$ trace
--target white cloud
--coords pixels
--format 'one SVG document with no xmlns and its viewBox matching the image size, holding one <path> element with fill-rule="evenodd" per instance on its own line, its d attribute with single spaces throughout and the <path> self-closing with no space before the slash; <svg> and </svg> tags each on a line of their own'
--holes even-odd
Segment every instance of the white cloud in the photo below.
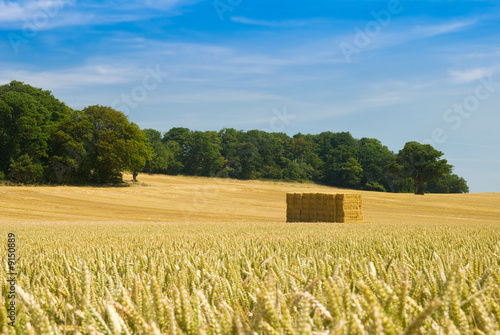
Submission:
<svg viewBox="0 0 500 335">
<path fill-rule="evenodd" d="M 418 36 L 423 37 L 431 37 L 450 33 L 458 31 L 475 24 L 477 21 L 477 19 L 473 19 L 464 21 L 456 22 L 449 22 L 437 25 L 417 26 L 413 29 L 413 33 Z"/>
<path fill-rule="evenodd" d="M 288 28 L 293 27 L 299 27 L 309 25 L 316 20 L 294 20 L 276 21 L 260 20 L 243 17 L 233 16 L 235 17 L 231 17 L 231 21 L 242 24 L 249 25 L 267 27 L 275 28 L 278 27 Z"/>
<path fill-rule="evenodd" d="M 120 66 L 103 65 L 95 64 L 73 69 L 63 69 L 55 71 L 41 71 L 11 70 L 3 71 L 0 76 L 0 83 L 7 83 L 13 80 L 21 81 L 37 87 L 42 87 L 49 90 L 65 88 L 72 88 L 86 86 L 99 85 L 122 84 L 131 82 L 140 79 L 144 76 L 145 70 L 140 68 L 126 65 Z"/>
<path fill-rule="evenodd" d="M 125 1 L 119 2 L 110 1 L 102 3 L 91 1 L 74 4 L 76 0 L 32 0 L 16 2 L 0 0 L 0 28 L 9 29 L 22 29 L 28 26 L 32 29 L 34 27 L 37 31 L 51 29 L 59 27 L 84 25 L 109 24 L 123 22 L 129 22 L 148 19 L 154 17 L 163 16 L 167 13 L 172 16 L 180 14 L 178 8 L 198 2 L 200 0 L 162 0 L 158 1 L 142 0 Z"/>
<path fill-rule="evenodd" d="M 67 5 L 71 4 L 72 1 L 66 0 L 41 0 L 37 1 L 33 0 L 29 1 L 19 2 L 6 1 L 0 0 L 0 23 L 24 21 L 32 20 L 38 22 L 44 21 L 48 18 L 54 17 L 59 11 Z"/>
<path fill-rule="evenodd" d="M 452 70 L 449 72 L 451 77 L 452 82 L 459 84 L 471 82 L 487 76 L 492 75 L 494 71 L 491 69 L 484 68 L 480 67 L 482 68 L 476 68 L 462 71 Z"/>
</svg>

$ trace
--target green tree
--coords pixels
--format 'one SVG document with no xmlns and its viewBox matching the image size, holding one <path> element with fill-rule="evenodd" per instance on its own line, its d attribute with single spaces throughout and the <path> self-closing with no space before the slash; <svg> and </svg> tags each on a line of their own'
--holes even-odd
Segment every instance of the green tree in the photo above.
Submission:
<svg viewBox="0 0 500 335">
<path fill-rule="evenodd" d="M 50 117 L 50 112 L 33 97 L 25 93 L 8 91 L 0 95 L 0 170 L 7 171 L 12 159 L 15 161 L 24 154 L 28 154 L 34 162 L 41 163 L 43 159 L 47 157 L 47 153 L 48 145 L 47 141 L 48 137 L 45 128 Z"/>
<path fill-rule="evenodd" d="M 93 169 L 92 162 L 90 158 L 96 149 L 96 143 L 94 127 L 85 113 L 81 111 L 74 111 L 68 115 L 63 119 L 49 128 L 50 143 L 49 160 L 47 168 L 47 177 L 50 182 L 62 184 L 82 184 L 87 183 L 91 180 L 91 176 Z"/>
<path fill-rule="evenodd" d="M 187 160 L 192 141 L 192 133 L 189 129 L 182 127 L 174 127 L 164 134 L 162 141 L 173 155 L 173 160 L 167 170 L 167 174 L 177 175 L 175 174 L 185 173 L 189 174 L 185 170 Z"/>
<path fill-rule="evenodd" d="M 52 148 L 48 168 L 50 181 L 61 183 L 85 183 L 92 182 L 104 184 L 122 182 L 122 171 L 128 171 L 135 175 L 144 168 L 147 160 L 151 159 L 151 149 L 144 134 L 136 124 L 129 122 L 124 114 L 109 107 L 99 106 L 90 106 L 81 111 L 75 111 L 66 117 L 50 129 Z"/>
<path fill-rule="evenodd" d="M 148 159 L 151 159 L 151 149 L 144 134 L 136 124 L 129 122 L 126 115 L 110 107 L 96 105 L 87 107 L 82 111 L 92 126 L 93 149 L 87 157 L 89 161 L 88 165 L 92 167 L 92 180 L 98 183 L 113 183 L 122 182 L 122 172 L 127 171 L 136 174 L 143 169 Z"/>
<path fill-rule="evenodd" d="M 407 142 L 403 149 L 399 151 L 395 164 L 390 169 L 391 172 L 396 174 L 403 178 L 411 178 L 414 182 L 414 194 L 424 195 L 426 182 L 438 180 L 445 175 L 451 172 L 452 166 L 448 164 L 446 159 L 441 159 L 443 153 L 435 149 L 430 144 L 421 144 L 417 142 Z"/>
<path fill-rule="evenodd" d="M 43 175 L 43 168 L 41 164 L 32 162 L 31 157 L 27 154 L 25 154 L 20 156 L 17 160 L 11 158 L 10 171 L 10 177 L 15 181 L 25 184 L 32 184 L 36 183 L 40 181 Z"/>
<path fill-rule="evenodd" d="M 220 171 L 224 164 L 224 159 L 221 153 L 221 147 L 220 138 L 217 132 L 213 131 L 208 131 L 204 132 L 196 131 L 191 134 L 191 139 L 188 150 L 186 154 L 185 169 L 186 172 L 191 175 L 208 176 L 215 176 Z"/>
<path fill-rule="evenodd" d="M 40 105 L 44 106 L 46 110 L 50 112 L 49 123 L 56 122 L 60 120 L 70 113 L 72 109 L 62 102 L 54 97 L 50 91 L 37 88 L 27 84 L 14 80 L 10 83 L 6 85 L 0 86 L 0 96 L 7 92 L 14 92 L 23 93 L 28 95 L 36 99 Z"/>
<path fill-rule="evenodd" d="M 7 175 L 13 161 L 18 168 L 18 163 L 30 161 L 39 171 L 39 166 L 45 167 L 48 159 L 48 152 L 50 148 L 48 128 L 59 121 L 71 112 L 70 108 L 55 98 L 50 92 L 13 80 L 10 84 L 0 86 L 0 171 Z M 44 176 L 37 176 L 36 181 L 42 181 Z M 29 156 L 22 158 L 25 154 Z"/>
<path fill-rule="evenodd" d="M 363 170 L 363 176 L 361 182 L 364 189 L 378 191 L 386 191 L 390 186 L 388 180 L 388 168 L 395 163 L 395 155 L 377 139 L 363 138 L 357 143 L 359 145 L 356 156 Z"/>
<path fill-rule="evenodd" d="M 426 187 L 426 191 L 432 193 L 469 193 L 469 188 L 464 178 L 457 176 L 459 175 L 449 173 L 444 176 L 438 180 L 429 182 Z"/>
<path fill-rule="evenodd" d="M 152 129 L 144 129 L 143 131 L 152 150 L 151 159 L 147 160 L 144 168 L 144 172 L 151 173 L 166 173 L 170 164 L 174 158 L 172 152 L 168 150 L 167 146 L 162 142 L 162 137 L 160 132 L 156 130 Z"/>
<path fill-rule="evenodd" d="M 239 178 L 244 179 L 255 179 L 260 177 L 260 171 L 262 164 L 262 157 L 260 156 L 258 148 L 253 144 L 249 142 L 244 142 L 239 144 L 238 150 L 238 154 L 240 158 L 241 166 L 241 173 Z"/>
<path fill-rule="evenodd" d="M 238 151 L 239 143 L 240 145 L 239 138 L 241 135 L 242 131 L 238 131 L 233 128 L 225 128 L 219 132 L 219 136 L 221 139 L 221 154 L 224 158 L 224 166 L 221 171 L 221 176 L 224 177 L 236 178 L 240 178 L 242 168 Z"/>
</svg>

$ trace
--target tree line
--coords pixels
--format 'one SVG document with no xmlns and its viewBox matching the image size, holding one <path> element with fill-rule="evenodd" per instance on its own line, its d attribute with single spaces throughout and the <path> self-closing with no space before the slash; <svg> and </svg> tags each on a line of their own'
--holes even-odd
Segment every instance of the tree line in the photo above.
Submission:
<svg viewBox="0 0 500 335">
<path fill-rule="evenodd" d="M 74 110 L 57 99 L 49 92 L 14 80 L 9 84 L 0 86 L 0 178 L 24 184 L 44 183 L 61 184 L 102 184 L 122 182 L 122 173 L 126 171 L 133 173 L 134 177 L 140 172 L 176 175 L 205 176 L 242 179 L 265 179 L 295 181 L 311 181 L 333 186 L 357 189 L 396 192 L 414 192 L 420 194 L 425 192 L 454 193 L 469 192 L 466 181 L 452 172 L 452 166 L 445 160 L 441 158 L 443 154 L 430 146 L 411 141 L 397 154 L 392 152 L 377 139 L 369 138 L 356 139 L 348 132 L 325 132 L 315 135 L 299 133 L 291 137 L 284 133 L 270 133 L 258 130 L 244 131 L 228 128 L 217 131 L 194 131 L 180 127 L 173 128 L 163 134 L 153 129 L 141 129 L 120 112 L 106 106 L 90 106 L 80 111 Z"/>
</svg>

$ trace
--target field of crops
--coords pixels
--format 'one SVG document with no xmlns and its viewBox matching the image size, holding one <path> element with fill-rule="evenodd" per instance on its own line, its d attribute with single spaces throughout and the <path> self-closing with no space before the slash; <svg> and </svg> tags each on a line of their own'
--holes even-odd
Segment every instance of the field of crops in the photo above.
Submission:
<svg viewBox="0 0 500 335">
<path fill-rule="evenodd" d="M 353 192 L 311 184 L 235 180 L 223 179 L 140 175 L 141 184 L 134 187 L 0 187 L 1 286 L 0 334 L 405 334 L 496 334 L 500 327 L 500 194 L 428 195 L 420 197 L 409 194 L 362 192 L 365 223 L 353 224 L 309 223 L 286 223 L 285 194 L 289 192 Z M 16 274 L 16 327 L 9 326 L 10 289 L 8 262 L 8 233 L 15 233 Z"/>
<path fill-rule="evenodd" d="M 243 223 L 168 223 L 66 223 L 19 224 L 11 227 L 18 239 L 17 316 L 15 328 L 10 327 L 5 308 L 1 308 L 0 323 L 3 334 L 385 334 L 494 334 L 500 330 L 500 226 L 492 224 L 399 225 L 395 224 Z M 2 271 L 2 306 L 7 302 L 6 271 Z M 8 264 L 4 252 L 1 264 Z"/>
</svg>

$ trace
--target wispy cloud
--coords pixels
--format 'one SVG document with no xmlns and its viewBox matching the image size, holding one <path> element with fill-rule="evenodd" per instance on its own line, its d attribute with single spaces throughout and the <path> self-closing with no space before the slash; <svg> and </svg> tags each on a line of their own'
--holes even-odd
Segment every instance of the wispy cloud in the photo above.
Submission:
<svg viewBox="0 0 500 335">
<path fill-rule="evenodd" d="M 76 68 L 51 71 L 8 70 L 1 73 L 0 78 L 0 83 L 6 83 L 12 80 L 17 80 L 32 84 L 34 86 L 50 89 L 83 87 L 95 85 L 105 85 L 129 83 L 141 78 L 144 76 L 144 69 L 128 65 L 115 65 L 93 64 Z"/>
<path fill-rule="evenodd" d="M 312 19 L 310 20 L 293 20 L 273 21 L 253 19 L 244 17 L 234 16 L 230 18 L 232 22 L 239 23 L 247 25 L 258 26 L 272 28 L 282 28 L 301 27 L 309 25 L 315 22 L 320 22 L 317 20 Z"/>
<path fill-rule="evenodd" d="M 70 0 L 41 0 L 39 1 L 33 0 L 21 2 L 17 2 L 0 0 L 0 23 L 7 22 L 15 22 L 28 20 L 34 18 L 40 20 L 44 18 L 41 16 L 53 16 L 60 9 L 72 3 Z"/>
<path fill-rule="evenodd" d="M 199 2 L 199 0 L 162 0 L 158 1 L 142 0 L 137 0 L 117 2 L 113 1 L 102 2 L 90 1 L 83 3 L 77 3 L 73 0 L 32 0 L 17 2 L 0 0 L 0 28 L 17 29 L 23 29 L 27 24 L 39 30 L 45 30 L 69 26 L 113 24 L 123 22 L 130 22 L 158 17 L 173 16 L 180 15 L 180 8 Z"/>
<path fill-rule="evenodd" d="M 428 37 L 432 37 L 440 35 L 447 34 L 459 31 L 465 28 L 473 25 L 477 23 L 478 19 L 468 19 L 470 20 L 460 21 L 448 22 L 440 24 L 422 26 L 418 25 L 413 29 L 413 33 L 417 36 L 421 38 Z"/>
<path fill-rule="evenodd" d="M 449 73 L 451 77 L 452 82 L 459 84 L 471 82 L 479 79 L 493 74 L 495 70 L 481 67 L 480 68 L 476 68 L 465 70 L 459 71 L 455 70 L 451 70 Z"/>
</svg>

